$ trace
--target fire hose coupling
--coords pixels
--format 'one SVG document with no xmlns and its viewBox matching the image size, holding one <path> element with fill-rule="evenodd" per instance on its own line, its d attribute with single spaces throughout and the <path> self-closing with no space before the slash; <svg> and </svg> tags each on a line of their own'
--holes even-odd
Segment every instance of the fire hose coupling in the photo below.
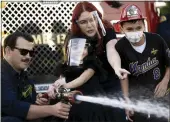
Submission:
<svg viewBox="0 0 170 122">
<path fill-rule="evenodd" d="M 76 96 L 79 95 L 83 95 L 82 92 L 81 92 L 77 90 L 73 90 L 73 91 L 70 89 L 65 88 L 61 87 L 57 89 L 56 90 L 56 95 L 55 95 L 57 100 L 61 101 L 61 102 L 74 104 L 74 103 L 78 104 L 82 102 L 77 100 L 76 101 Z M 45 98 L 49 99 L 49 97 L 47 93 L 46 93 L 42 96 Z"/>
</svg>

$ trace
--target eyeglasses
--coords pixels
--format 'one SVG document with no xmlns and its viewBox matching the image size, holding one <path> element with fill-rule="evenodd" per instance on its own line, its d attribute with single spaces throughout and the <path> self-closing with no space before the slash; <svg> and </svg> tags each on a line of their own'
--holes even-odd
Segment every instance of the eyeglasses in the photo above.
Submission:
<svg viewBox="0 0 170 122">
<path fill-rule="evenodd" d="M 26 56 L 29 52 L 30 57 L 33 57 L 34 53 L 34 50 L 30 50 L 18 48 L 19 47 L 15 47 L 13 48 L 18 49 L 21 55 Z"/>
<path fill-rule="evenodd" d="M 84 26 L 85 26 L 89 23 L 87 22 L 94 23 L 96 20 L 95 16 L 94 18 L 90 18 L 85 20 L 81 20 L 79 21 L 77 20 L 76 22 L 81 25 Z"/>
</svg>

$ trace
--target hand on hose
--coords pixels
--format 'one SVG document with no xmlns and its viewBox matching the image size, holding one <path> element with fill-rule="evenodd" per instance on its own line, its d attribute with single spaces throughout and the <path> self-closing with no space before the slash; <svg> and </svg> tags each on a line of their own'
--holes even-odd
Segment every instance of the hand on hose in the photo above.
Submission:
<svg viewBox="0 0 170 122">
<path fill-rule="evenodd" d="M 66 84 L 65 78 L 61 77 L 59 79 L 54 82 L 54 84 L 50 85 L 47 93 L 48 93 L 49 98 L 54 99 L 55 99 L 56 91 L 59 87 L 60 88 L 63 84 Z"/>
<path fill-rule="evenodd" d="M 52 109 L 51 109 L 53 116 L 59 117 L 64 119 L 68 119 L 69 113 L 71 106 L 70 104 L 65 104 L 60 102 L 54 105 L 52 105 Z"/>
<path fill-rule="evenodd" d="M 51 99 L 55 99 L 56 88 L 53 83 L 52 85 L 50 85 L 48 90 L 47 93 L 49 98 Z"/>
<path fill-rule="evenodd" d="M 36 104 L 41 105 L 48 105 L 49 104 L 49 100 L 48 99 L 43 97 L 43 94 L 39 93 L 36 98 Z"/>
<path fill-rule="evenodd" d="M 64 77 L 60 77 L 59 79 L 55 81 L 54 85 L 57 89 L 58 88 L 63 85 L 66 84 L 66 81 Z"/>
</svg>

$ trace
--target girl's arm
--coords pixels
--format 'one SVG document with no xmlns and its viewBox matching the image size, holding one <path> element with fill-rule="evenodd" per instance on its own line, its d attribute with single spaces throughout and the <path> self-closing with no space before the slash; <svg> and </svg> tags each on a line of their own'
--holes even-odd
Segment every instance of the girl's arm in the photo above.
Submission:
<svg viewBox="0 0 170 122">
<path fill-rule="evenodd" d="M 95 71 L 93 69 L 89 68 L 87 69 L 77 78 L 68 83 L 64 84 L 63 87 L 68 88 L 76 88 L 84 84 L 85 83 L 94 75 Z"/>
</svg>

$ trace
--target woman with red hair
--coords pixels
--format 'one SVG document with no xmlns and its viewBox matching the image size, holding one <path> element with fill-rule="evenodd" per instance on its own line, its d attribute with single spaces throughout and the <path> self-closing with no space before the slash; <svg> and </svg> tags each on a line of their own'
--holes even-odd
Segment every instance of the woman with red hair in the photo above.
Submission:
<svg viewBox="0 0 170 122">
<path fill-rule="evenodd" d="M 115 48 L 115 44 L 117 43 L 116 35 L 113 27 L 109 21 L 102 19 L 102 15 L 97 9 L 94 5 L 88 2 L 81 2 L 76 5 L 76 6 L 73 11 L 71 29 L 71 33 L 72 37 L 70 38 L 86 38 L 88 43 L 90 43 L 94 49 L 94 51 L 96 55 L 96 57 L 98 57 L 102 63 L 102 67 L 108 72 L 107 79 L 103 81 L 103 80 L 100 79 L 100 84 L 103 88 L 107 95 L 115 95 L 116 97 L 120 97 L 119 94 L 121 90 L 120 81 L 119 79 L 123 79 L 126 78 L 129 73 L 127 70 L 121 68 L 121 60 L 119 55 Z M 114 116 L 115 121 L 122 122 L 126 121 L 124 111 L 116 108 L 113 108 L 114 112 L 112 110 L 111 114 L 112 112 L 111 116 Z M 90 71 L 91 70 L 87 70 L 83 72 L 84 76 L 83 80 L 86 82 L 91 78 L 89 74 L 91 74 Z"/>
<path fill-rule="evenodd" d="M 72 20 L 71 30 L 72 38 L 78 37 L 82 37 L 87 39 L 89 42 L 95 49 L 96 54 L 103 64 L 103 68 L 108 72 L 108 79 L 105 81 L 101 81 L 101 84 L 106 92 L 106 93 L 110 94 L 109 93 L 113 94 L 114 90 L 116 92 L 120 91 L 120 83 L 119 79 L 123 79 L 126 78 L 129 73 L 129 72 L 124 69 L 121 68 L 121 60 L 118 53 L 115 48 L 115 45 L 117 41 L 115 32 L 112 25 L 107 21 L 102 19 L 102 15 L 101 14 L 94 5 L 88 2 L 79 2 L 73 11 Z M 96 11 L 98 15 L 98 17 L 93 17 L 93 16 L 95 12 Z"/>
<path fill-rule="evenodd" d="M 106 20 L 102 20 L 102 15 L 97 9 L 94 5 L 88 2 L 81 2 L 76 5 L 76 6 L 73 11 L 71 29 L 71 39 L 76 38 L 85 38 L 89 44 L 93 47 L 93 51 L 98 59 L 102 62 L 102 69 L 103 67 L 106 72 L 107 70 L 107 77 L 104 81 L 102 78 L 99 78 L 100 85 L 104 90 L 108 96 L 113 94 L 120 93 L 121 88 L 120 87 L 120 80 L 118 79 L 122 79 L 126 78 L 129 73 L 129 72 L 124 69 L 121 68 L 121 60 L 118 53 L 115 48 L 115 45 L 117 41 L 115 32 L 111 23 Z M 76 79 L 65 85 L 63 85 L 67 88 L 72 88 L 81 82 L 83 82 L 82 85 L 89 82 L 92 82 L 92 80 L 94 73 L 97 74 L 97 72 L 101 72 L 102 71 L 97 71 L 99 68 L 96 70 L 92 68 L 89 68 L 83 72 L 78 78 L 82 80 L 76 80 Z M 127 120 L 125 120 L 125 115 L 123 111 L 124 110 L 116 109 L 117 108 L 112 109 L 106 108 L 110 113 L 109 117 L 113 118 L 115 119 L 111 121 L 123 122 Z M 92 87 L 97 87 L 97 84 Z M 89 91 L 88 90 L 89 86 L 85 90 Z M 95 121 L 97 120 L 92 120 Z"/>
</svg>

